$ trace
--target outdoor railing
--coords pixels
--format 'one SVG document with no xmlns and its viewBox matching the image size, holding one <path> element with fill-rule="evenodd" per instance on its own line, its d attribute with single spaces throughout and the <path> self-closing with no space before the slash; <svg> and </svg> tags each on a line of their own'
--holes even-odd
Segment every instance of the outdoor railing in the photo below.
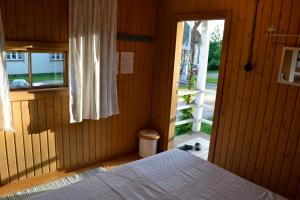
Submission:
<svg viewBox="0 0 300 200">
<path fill-rule="evenodd" d="M 178 93 L 178 102 L 180 102 L 180 98 L 181 100 L 183 96 L 195 96 L 195 101 L 192 101 L 195 103 L 190 104 L 186 104 L 177 106 L 177 111 L 181 111 L 187 109 L 194 108 L 193 118 L 176 121 L 175 126 L 177 126 L 185 124 L 192 123 L 194 124 L 193 127 L 196 127 L 195 124 L 200 123 L 204 123 L 210 125 L 214 124 L 213 123 L 211 120 L 205 119 L 203 117 L 203 108 L 207 108 L 214 109 L 214 106 L 205 104 L 205 103 L 198 104 L 194 102 L 204 102 L 204 99 L 198 99 L 197 101 L 197 98 L 204 98 L 205 95 L 206 94 L 216 95 L 216 91 L 210 90 L 204 89 L 206 90 L 179 90 Z M 198 118 L 195 116 L 195 112 L 199 112 L 201 113 L 199 117 Z M 196 131 L 201 131 L 199 130 L 193 130 Z M 203 94 L 205 94 L 204 95 L 200 95 Z"/>
</svg>

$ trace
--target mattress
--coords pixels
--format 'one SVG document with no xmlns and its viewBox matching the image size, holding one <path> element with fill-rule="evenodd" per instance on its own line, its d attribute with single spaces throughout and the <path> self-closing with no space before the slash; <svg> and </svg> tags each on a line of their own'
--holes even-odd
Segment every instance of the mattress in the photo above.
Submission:
<svg viewBox="0 0 300 200">
<path fill-rule="evenodd" d="M 236 200 L 280 200 L 284 198 L 264 188 L 250 182 L 220 168 L 189 153 L 179 150 L 171 150 L 151 157 L 127 164 L 118 168 L 90 178 L 63 188 L 36 196 L 34 199 L 79 199 L 98 199 L 119 200 L 123 199 L 138 200 L 150 200 L 154 199 L 167 200 L 193 200 L 200 199 L 221 200 L 225 199 Z"/>
</svg>

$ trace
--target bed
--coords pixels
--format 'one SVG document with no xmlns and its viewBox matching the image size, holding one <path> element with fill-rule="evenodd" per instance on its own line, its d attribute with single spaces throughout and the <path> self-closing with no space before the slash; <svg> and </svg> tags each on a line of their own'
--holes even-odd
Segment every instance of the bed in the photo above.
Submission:
<svg viewBox="0 0 300 200">
<path fill-rule="evenodd" d="M 286 199 L 280 196 L 220 168 L 189 153 L 179 150 L 171 150 L 151 157 L 127 164 L 121 167 L 90 178 L 55 191 L 44 193 L 35 197 L 34 199 L 79 199 L 99 199 L 120 200 L 124 199 L 137 200 L 150 200 L 154 199 L 167 200 L 175 200 L 179 199 L 190 200 L 202 199 L 219 200 L 223 199 L 238 200 L 277 200 Z"/>
</svg>

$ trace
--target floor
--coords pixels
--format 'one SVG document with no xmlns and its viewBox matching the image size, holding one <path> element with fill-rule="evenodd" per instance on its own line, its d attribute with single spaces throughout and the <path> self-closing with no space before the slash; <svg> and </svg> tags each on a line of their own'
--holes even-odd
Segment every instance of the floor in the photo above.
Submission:
<svg viewBox="0 0 300 200">
<path fill-rule="evenodd" d="M 106 162 L 102 162 L 97 164 L 93 164 L 84 168 L 71 170 L 67 171 L 61 171 L 48 174 L 37 177 L 30 178 L 23 181 L 21 181 L 2 186 L 0 188 L 0 195 L 6 195 L 20 191 L 24 190 L 24 189 L 43 184 L 53 181 L 66 176 L 70 176 L 87 170 L 99 167 L 105 168 L 109 170 L 120 166 L 127 163 L 135 161 L 140 159 L 137 154 L 132 154 L 127 156 L 123 156 L 117 159 L 111 160 Z M 193 133 L 189 134 L 186 134 L 176 137 L 174 142 L 177 147 L 187 144 L 193 145 L 198 141 L 201 145 L 201 151 L 196 151 L 192 150 L 188 151 L 195 155 L 203 159 L 207 160 L 208 156 L 210 136 L 206 134 L 202 133 Z"/>
<path fill-rule="evenodd" d="M 198 157 L 203 158 L 201 159 L 207 160 L 208 158 L 209 147 L 210 141 L 210 136 L 204 133 L 198 132 L 200 133 L 189 133 L 178 136 L 175 137 L 175 141 L 174 142 L 176 147 L 179 147 L 185 145 L 183 144 L 193 145 L 194 147 L 195 143 L 200 143 L 201 146 L 201 150 L 199 151 L 195 151 L 194 149 L 190 151 L 188 151 Z"/>
<path fill-rule="evenodd" d="M 106 168 L 104 169 L 110 170 L 120 166 L 127 163 L 135 161 L 140 159 L 140 157 L 136 154 L 130 154 L 132 155 L 123 156 L 119 158 L 112 160 L 96 164 L 92 164 L 83 168 L 66 171 L 61 171 L 39 176 L 37 177 L 29 178 L 25 180 L 5 185 L 0 187 L 0 196 L 8 195 L 29 188 L 56 180 L 67 176 L 71 176 L 85 171 L 99 167 Z"/>
</svg>

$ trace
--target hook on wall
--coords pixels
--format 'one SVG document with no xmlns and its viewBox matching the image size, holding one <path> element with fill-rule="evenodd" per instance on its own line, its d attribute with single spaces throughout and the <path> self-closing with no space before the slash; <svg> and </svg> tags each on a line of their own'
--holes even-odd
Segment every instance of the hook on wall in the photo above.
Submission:
<svg viewBox="0 0 300 200">
<path fill-rule="evenodd" d="M 266 37 L 270 38 L 279 37 L 296 37 L 296 38 L 300 37 L 300 35 L 298 34 L 284 34 L 276 33 L 277 29 L 272 23 L 267 29 Z"/>
</svg>

